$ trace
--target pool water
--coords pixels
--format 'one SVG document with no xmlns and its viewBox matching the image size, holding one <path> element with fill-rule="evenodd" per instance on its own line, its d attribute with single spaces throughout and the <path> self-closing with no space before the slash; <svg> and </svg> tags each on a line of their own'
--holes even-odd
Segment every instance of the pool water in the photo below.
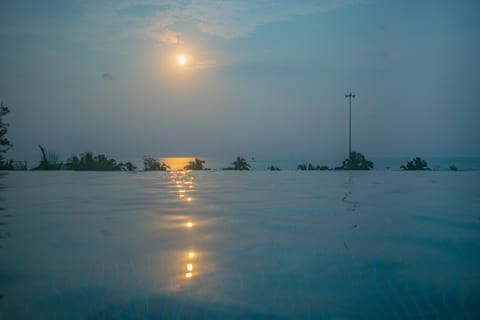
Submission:
<svg viewBox="0 0 480 320">
<path fill-rule="evenodd" d="M 14 172 L 0 175 L 0 319 L 480 319 L 480 188 L 480 172 L 400 172 L 384 171 L 362 172 L 267 172 L 170 172 L 137 173 L 113 172 L 96 173 L 80 172 Z"/>
</svg>

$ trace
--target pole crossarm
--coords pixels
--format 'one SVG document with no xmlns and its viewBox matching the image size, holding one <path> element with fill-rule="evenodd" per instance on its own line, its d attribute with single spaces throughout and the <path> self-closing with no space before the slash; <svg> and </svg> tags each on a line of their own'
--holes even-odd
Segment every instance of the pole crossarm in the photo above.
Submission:
<svg viewBox="0 0 480 320">
<path fill-rule="evenodd" d="M 350 91 L 350 93 L 345 95 L 346 98 L 355 98 L 356 95 L 351 93 Z"/>
</svg>

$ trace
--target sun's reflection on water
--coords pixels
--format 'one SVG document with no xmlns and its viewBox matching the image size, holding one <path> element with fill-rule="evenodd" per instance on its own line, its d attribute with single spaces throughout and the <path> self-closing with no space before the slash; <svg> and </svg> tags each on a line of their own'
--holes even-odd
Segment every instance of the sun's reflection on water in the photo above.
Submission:
<svg viewBox="0 0 480 320">
<path fill-rule="evenodd" d="M 170 180 L 173 185 L 173 188 L 176 189 L 177 199 L 182 202 L 191 203 L 193 199 L 189 194 L 192 190 L 194 185 L 194 177 L 190 177 L 190 171 L 170 171 Z M 194 272 L 198 273 L 196 266 L 196 263 L 194 267 L 194 260 L 197 260 L 197 255 L 194 250 L 190 249 L 185 254 L 182 259 L 182 271 L 184 274 L 184 279 L 190 279 L 194 278 Z M 183 216 L 181 224 L 182 228 L 193 231 L 195 224 L 191 216 Z M 185 235 L 189 240 L 193 235 L 190 231 Z"/>
<path fill-rule="evenodd" d="M 188 278 L 192 278 L 194 269 L 193 260 L 195 258 L 195 254 L 193 251 L 189 251 L 188 254 L 187 260 L 188 262 L 186 266 L 186 270 L 185 277 Z"/>
</svg>

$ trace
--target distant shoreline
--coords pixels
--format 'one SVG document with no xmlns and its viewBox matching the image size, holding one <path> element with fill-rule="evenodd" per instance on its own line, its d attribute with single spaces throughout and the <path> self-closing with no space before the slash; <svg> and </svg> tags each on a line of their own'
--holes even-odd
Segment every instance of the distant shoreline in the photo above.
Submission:
<svg viewBox="0 0 480 320">
<path fill-rule="evenodd" d="M 326 165 L 333 169 L 337 165 L 342 161 L 339 159 L 328 158 L 320 159 L 311 158 L 287 159 L 278 159 L 256 158 L 253 162 L 249 157 L 247 159 L 251 165 L 251 171 L 268 171 L 268 166 L 275 165 L 282 171 L 296 171 L 298 163 L 308 163 Z M 451 171 L 449 167 L 454 164 L 459 171 L 476 171 L 480 170 L 480 157 L 424 157 L 432 171 Z M 381 157 L 375 158 L 371 158 L 375 165 L 372 171 L 401 171 L 400 166 L 407 161 L 412 159 L 412 157 Z M 229 165 L 234 157 L 206 157 L 200 156 L 198 157 L 205 160 L 207 167 L 211 168 L 211 171 L 222 171 L 223 168 Z M 137 167 L 136 172 L 143 171 L 143 158 L 117 157 L 122 161 L 130 161 Z M 27 160 L 27 164 L 28 168 L 32 168 L 38 165 L 38 159 Z M 180 157 L 155 157 L 161 160 L 175 158 L 191 159 L 195 156 L 184 156 Z M 327 171 L 335 171 L 333 170 L 324 170 Z"/>
</svg>

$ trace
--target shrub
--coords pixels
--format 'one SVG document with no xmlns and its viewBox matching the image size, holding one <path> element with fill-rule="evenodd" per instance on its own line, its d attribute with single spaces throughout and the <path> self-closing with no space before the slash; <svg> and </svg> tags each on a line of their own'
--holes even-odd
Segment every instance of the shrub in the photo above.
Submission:
<svg viewBox="0 0 480 320">
<path fill-rule="evenodd" d="M 353 151 L 352 150 L 349 157 L 345 159 L 342 163 L 342 166 L 334 168 L 337 170 L 369 170 L 373 168 L 374 166 L 373 162 L 366 159 L 364 155 L 359 152 Z"/>
<path fill-rule="evenodd" d="M 417 157 L 412 160 L 413 161 L 409 161 L 405 164 L 407 165 L 402 165 L 399 167 L 403 170 L 429 170 L 427 162 L 419 157 Z"/>
<path fill-rule="evenodd" d="M 148 156 L 145 156 L 144 159 L 144 171 L 165 171 L 170 168 L 164 163 L 162 163 L 158 160 Z"/>
<path fill-rule="evenodd" d="M 313 165 L 310 163 L 302 163 L 297 166 L 297 170 L 306 171 L 310 171 L 325 170 L 329 170 L 329 167 L 325 165 Z"/>
<path fill-rule="evenodd" d="M 110 159 L 105 155 L 101 154 L 95 157 L 92 152 L 86 152 L 79 157 L 73 154 L 68 160 L 66 166 L 68 170 L 83 171 L 132 171 L 137 168 L 130 162 L 124 163 L 119 163 L 114 159 Z"/>
<path fill-rule="evenodd" d="M 4 160 L 6 161 L 0 160 L 0 170 L 15 170 L 14 168 L 13 161 L 11 160 Z"/>
</svg>

